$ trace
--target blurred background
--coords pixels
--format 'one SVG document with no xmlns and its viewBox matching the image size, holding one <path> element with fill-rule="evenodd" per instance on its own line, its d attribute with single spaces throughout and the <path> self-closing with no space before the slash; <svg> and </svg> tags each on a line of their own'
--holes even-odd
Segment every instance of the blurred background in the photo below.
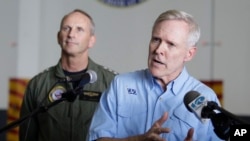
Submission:
<svg viewBox="0 0 250 141">
<path fill-rule="evenodd" d="M 223 108 L 237 115 L 247 119 L 250 115 L 250 96 L 248 90 L 250 65 L 249 61 L 250 45 L 250 0 L 244 0 L 237 1 L 233 0 L 191 0 L 187 1 L 179 0 L 125 0 L 115 3 L 116 0 L 27 0 L 0 0 L 0 17 L 1 21 L 0 32 L 0 64 L 1 68 L 0 75 L 0 127 L 18 119 L 22 96 L 29 79 L 38 73 L 58 62 L 60 55 L 60 48 L 57 42 L 57 33 L 59 29 L 61 18 L 67 13 L 77 8 L 84 10 L 90 14 L 95 21 L 97 41 L 94 48 L 90 49 L 90 56 L 96 62 L 112 69 L 120 73 L 147 68 L 148 45 L 151 34 L 151 28 L 156 17 L 161 13 L 170 9 L 176 9 L 185 11 L 193 15 L 201 27 L 201 39 L 198 45 L 198 52 L 194 59 L 186 65 L 191 75 L 201 80 L 214 89 L 221 101 Z M 0 133 L 0 141 L 17 141 L 18 127 L 6 133 Z"/>
</svg>

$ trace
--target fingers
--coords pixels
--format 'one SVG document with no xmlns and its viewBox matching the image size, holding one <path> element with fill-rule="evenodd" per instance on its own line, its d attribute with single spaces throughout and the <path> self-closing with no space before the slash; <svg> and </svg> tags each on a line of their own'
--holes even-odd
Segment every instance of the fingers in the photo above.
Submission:
<svg viewBox="0 0 250 141">
<path fill-rule="evenodd" d="M 143 140 L 146 141 L 164 141 L 164 140 L 160 135 L 160 134 L 165 133 L 169 133 L 170 131 L 170 129 L 168 128 L 163 128 L 162 126 L 167 119 L 168 118 L 168 114 L 166 111 L 153 125 L 146 134 L 144 134 L 145 139 Z"/>
<path fill-rule="evenodd" d="M 193 134 L 194 132 L 194 128 L 190 128 L 188 131 L 187 136 L 184 141 L 192 141 Z"/>
<path fill-rule="evenodd" d="M 146 139 L 150 139 L 154 141 L 163 141 L 164 139 L 159 136 L 160 134 L 164 133 L 168 133 L 170 132 L 170 128 L 163 128 L 162 126 L 166 121 L 168 117 L 168 113 L 166 111 L 154 124 L 148 132 L 147 135 L 148 138 Z M 190 128 L 188 131 L 186 138 L 185 137 L 184 141 L 192 141 L 193 136 L 194 132 L 194 128 Z"/>
<path fill-rule="evenodd" d="M 170 128 L 156 128 L 155 131 L 156 134 L 169 133 L 170 132 Z"/>
<path fill-rule="evenodd" d="M 161 117 L 161 118 L 156 121 L 152 127 L 154 133 L 158 134 L 165 133 L 169 133 L 170 131 L 170 129 L 168 128 L 162 128 L 162 126 L 167 119 L 168 118 L 168 114 L 166 111 Z"/>
<path fill-rule="evenodd" d="M 162 126 L 165 121 L 166 121 L 168 117 L 168 113 L 166 111 L 161 117 L 161 118 L 156 121 L 155 124 L 158 126 Z"/>
</svg>

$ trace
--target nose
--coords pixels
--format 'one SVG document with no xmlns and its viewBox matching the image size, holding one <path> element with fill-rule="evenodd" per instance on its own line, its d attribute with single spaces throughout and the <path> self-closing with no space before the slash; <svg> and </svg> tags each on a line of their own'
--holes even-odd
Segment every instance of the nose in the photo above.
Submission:
<svg viewBox="0 0 250 141">
<path fill-rule="evenodd" d="M 69 31 L 68 36 L 70 37 L 74 37 L 76 32 L 75 31 L 73 28 Z"/>
<path fill-rule="evenodd" d="M 165 49 L 166 44 L 165 46 L 165 44 L 161 42 L 160 45 L 159 43 L 155 50 L 155 53 L 159 54 L 163 54 L 163 53 Z"/>
</svg>

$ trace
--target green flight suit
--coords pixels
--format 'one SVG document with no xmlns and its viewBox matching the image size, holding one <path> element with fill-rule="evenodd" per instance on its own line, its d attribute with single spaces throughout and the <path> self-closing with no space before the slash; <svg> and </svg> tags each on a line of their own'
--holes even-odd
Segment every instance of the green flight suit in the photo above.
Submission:
<svg viewBox="0 0 250 141">
<path fill-rule="evenodd" d="M 97 105 L 101 94 L 110 84 L 116 73 L 102 66 L 95 63 L 89 58 L 88 70 L 92 70 L 96 72 L 97 76 L 97 81 L 93 83 L 84 85 L 83 92 L 78 95 L 73 102 L 66 100 L 63 101 L 50 107 L 49 105 L 58 101 L 54 98 L 58 92 L 63 93 L 73 89 L 72 83 L 58 82 L 66 77 L 65 76 L 59 59 L 58 64 L 49 68 L 41 73 L 38 74 L 30 80 L 25 93 L 22 104 L 20 118 L 22 118 L 28 115 L 38 109 L 38 107 L 42 107 L 40 111 L 36 114 L 23 122 L 20 127 L 20 141 L 85 141 L 88 133 L 89 124 L 90 124 L 92 116 Z"/>
</svg>

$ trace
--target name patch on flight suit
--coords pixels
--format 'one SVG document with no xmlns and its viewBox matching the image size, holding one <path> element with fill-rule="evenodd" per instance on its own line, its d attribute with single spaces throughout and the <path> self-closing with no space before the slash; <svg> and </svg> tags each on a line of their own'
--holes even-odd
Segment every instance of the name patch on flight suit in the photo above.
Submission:
<svg viewBox="0 0 250 141">
<path fill-rule="evenodd" d="M 79 99 L 82 100 L 90 101 L 99 102 L 101 96 L 101 92 L 89 91 L 84 91 L 83 94 L 79 95 Z"/>
</svg>

